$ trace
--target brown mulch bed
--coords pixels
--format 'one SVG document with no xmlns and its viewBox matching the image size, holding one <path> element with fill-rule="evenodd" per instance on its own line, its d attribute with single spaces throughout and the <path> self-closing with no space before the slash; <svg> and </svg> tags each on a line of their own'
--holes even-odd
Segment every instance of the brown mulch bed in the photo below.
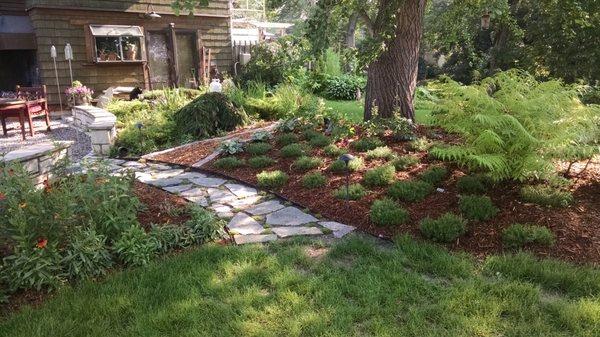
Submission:
<svg viewBox="0 0 600 337">
<path fill-rule="evenodd" d="M 514 223 L 530 223 L 545 226 L 551 229 L 556 236 L 556 244 L 551 248 L 525 247 L 540 256 L 549 256 L 578 263 L 585 262 L 600 265 L 600 163 L 596 160 L 576 181 L 572 189 L 576 203 L 568 208 L 548 208 L 521 202 L 519 196 L 520 187 L 517 183 L 501 184 L 487 192 L 501 212 L 491 220 L 486 222 L 471 221 L 467 234 L 448 246 L 454 250 L 470 252 L 480 259 L 489 254 L 503 252 L 501 233 L 503 229 Z M 434 192 L 421 202 L 411 203 L 401 203 L 410 213 L 411 219 L 408 223 L 392 228 L 375 227 L 369 220 L 369 210 L 373 201 L 385 196 L 387 188 L 371 188 L 369 195 L 360 200 L 347 203 L 332 196 L 334 190 L 345 185 L 345 175 L 328 172 L 327 168 L 334 160 L 324 155 L 320 149 L 314 150 L 312 155 L 324 158 L 325 162 L 318 170 L 328 177 L 329 181 L 326 187 L 311 190 L 301 187 L 301 179 L 304 174 L 290 169 L 294 160 L 279 157 L 278 148 L 274 143 L 273 148 L 268 155 L 279 162 L 265 170 L 282 170 L 290 176 L 288 184 L 275 192 L 283 197 L 330 219 L 355 226 L 362 230 L 375 235 L 388 238 L 405 233 L 421 239 L 418 222 L 425 217 L 436 217 L 447 212 L 458 212 L 458 194 L 455 181 L 464 174 L 457 167 L 447 166 L 452 175 L 439 187 L 444 189 L 444 193 Z M 229 171 L 212 166 L 213 161 L 203 169 L 253 184 L 257 184 L 256 175 L 263 170 L 244 167 Z M 407 171 L 397 172 L 396 179 L 412 179 L 437 161 L 430 161 L 425 152 L 414 153 L 421 158 L 421 163 Z M 383 160 L 365 160 L 365 168 L 359 172 L 350 173 L 350 183 L 361 182 L 365 171 L 383 165 Z M 410 153 L 406 143 L 399 143 L 386 139 L 387 144 L 400 154 Z M 437 130 L 444 142 L 454 143 L 458 139 Z M 249 159 L 249 154 L 241 154 L 240 158 Z M 573 170 L 576 172 L 584 166 L 581 164 Z M 426 130 L 421 129 L 420 134 L 426 134 Z"/>
<path fill-rule="evenodd" d="M 217 140 L 208 140 L 195 143 L 168 151 L 160 153 L 149 158 L 150 159 L 168 163 L 190 166 L 198 162 L 215 151 L 219 147 L 223 140 L 222 138 Z M 224 138 L 233 138 L 237 137 L 241 139 L 249 139 L 256 128 L 257 129 L 266 127 L 274 123 L 272 122 L 258 122 L 248 126 L 228 133 Z"/>
</svg>

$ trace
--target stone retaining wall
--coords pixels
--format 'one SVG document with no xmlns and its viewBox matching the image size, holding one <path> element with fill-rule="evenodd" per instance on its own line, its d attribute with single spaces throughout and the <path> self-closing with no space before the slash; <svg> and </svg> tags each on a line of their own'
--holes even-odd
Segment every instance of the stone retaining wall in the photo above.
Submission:
<svg viewBox="0 0 600 337">
<path fill-rule="evenodd" d="M 37 186 L 41 186 L 45 180 L 51 180 L 53 177 L 53 169 L 60 160 L 70 156 L 70 147 L 75 142 L 69 141 L 62 141 L 58 142 L 48 142 L 31 145 L 9 152 L 0 158 L 0 164 L 20 163 L 31 175 L 32 179 Z"/>
<path fill-rule="evenodd" d="M 73 124 L 84 131 L 90 136 L 93 150 L 96 155 L 108 155 L 116 137 L 116 116 L 106 110 L 92 106 L 76 106 L 72 108 L 73 120 Z"/>
</svg>

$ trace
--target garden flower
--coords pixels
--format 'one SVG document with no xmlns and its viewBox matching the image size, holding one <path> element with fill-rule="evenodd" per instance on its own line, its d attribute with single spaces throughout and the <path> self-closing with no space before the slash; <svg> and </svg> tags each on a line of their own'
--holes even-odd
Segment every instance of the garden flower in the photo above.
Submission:
<svg viewBox="0 0 600 337">
<path fill-rule="evenodd" d="M 23 208 L 27 207 L 27 203 L 23 203 L 19 204 L 20 209 L 21 208 Z"/>
<path fill-rule="evenodd" d="M 40 249 L 44 249 L 47 245 L 48 241 L 46 238 L 40 238 L 37 243 L 36 246 L 36 247 Z"/>
<path fill-rule="evenodd" d="M 6 198 L 5 194 L 1 192 L 0 193 L 0 201 L 7 199 Z"/>
</svg>

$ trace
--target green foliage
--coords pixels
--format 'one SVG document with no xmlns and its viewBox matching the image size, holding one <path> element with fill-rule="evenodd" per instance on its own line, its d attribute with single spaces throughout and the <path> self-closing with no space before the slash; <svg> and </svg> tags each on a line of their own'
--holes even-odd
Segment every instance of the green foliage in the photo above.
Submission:
<svg viewBox="0 0 600 337">
<path fill-rule="evenodd" d="M 189 135 L 196 138 L 201 138 L 214 136 L 224 131 L 231 131 L 247 122 L 248 118 L 243 109 L 234 105 L 225 94 L 217 93 L 207 93 L 195 99 L 190 103 L 179 110 L 173 115 L 173 119 L 177 128 L 178 132 Z"/>
<path fill-rule="evenodd" d="M 237 168 L 242 166 L 245 164 L 244 161 L 234 156 L 229 156 L 227 157 L 221 158 L 217 160 L 213 163 L 214 166 L 221 169 L 227 169 L 229 170 Z"/>
<path fill-rule="evenodd" d="M 409 215 L 408 211 L 401 207 L 395 202 L 389 199 L 381 199 L 379 200 L 375 200 L 371 207 L 370 212 L 370 218 L 371 222 L 377 226 L 381 226 L 388 227 L 396 226 L 404 223 L 409 220 Z"/>
<path fill-rule="evenodd" d="M 133 100 L 129 101 L 119 100 L 112 100 L 105 109 L 114 114 L 117 118 L 117 122 L 122 125 L 125 125 L 131 122 L 136 122 L 144 118 L 148 114 L 150 109 L 150 105 L 147 101 Z"/>
<path fill-rule="evenodd" d="M 263 156 L 259 156 L 251 157 L 248 161 L 248 165 L 253 168 L 264 168 L 270 166 L 271 166 L 277 162 L 273 159 L 269 157 L 262 155 Z"/>
<path fill-rule="evenodd" d="M 372 169 L 366 172 L 364 176 L 364 183 L 368 186 L 372 187 L 381 186 L 386 186 L 390 184 L 394 181 L 396 172 L 394 165 L 386 165 L 376 168 Z"/>
<path fill-rule="evenodd" d="M 191 219 L 186 222 L 185 225 L 191 232 L 195 240 L 195 242 L 200 244 L 213 241 L 219 239 L 222 235 L 223 229 L 226 225 L 222 220 L 217 218 L 213 213 L 197 205 L 192 205 L 190 208 Z"/>
<path fill-rule="evenodd" d="M 472 170 L 486 172 L 495 180 L 510 179 L 522 180 L 549 176 L 555 172 L 551 162 L 555 159 L 569 159 L 568 153 L 579 152 L 575 149 L 587 149 L 593 146 L 598 147 L 597 142 L 600 124 L 598 120 L 600 106 L 585 106 L 579 101 L 576 87 L 563 85 L 560 81 L 537 82 L 531 75 L 514 70 L 499 73 L 476 85 L 464 86 L 447 79 L 434 85 L 443 95 L 434 114 L 435 121 L 449 131 L 457 133 L 464 139 L 464 144 L 432 148 L 429 154 L 444 160 L 454 161 Z"/>
<path fill-rule="evenodd" d="M 346 74 L 334 76 L 325 75 L 318 85 L 320 89 L 320 94 L 327 99 L 336 100 L 356 100 L 356 95 L 358 90 L 364 91 L 366 85 L 366 81 L 365 77 Z"/>
<path fill-rule="evenodd" d="M 433 185 L 427 182 L 418 180 L 410 180 L 408 181 L 398 181 L 391 185 L 388 191 L 388 195 L 393 198 L 397 200 L 401 200 L 410 202 L 414 202 L 421 201 L 427 196 L 435 190 Z"/>
<path fill-rule="evenodd" d="M 405 155 L 405 156 L 398 157 L 391 162 L 395 166 L 396 170 L 400 171 L 405 170 L 414 166 L 418 164 L 420 161 L 418 157 L 409 155 Z"/>
<path fill-rule="evenodd" d="M 307 151 L 306 152 L 306 147 L 298 143 L 294 143 L 285 146 L 280 149 L 280 155 L 285 158 L 295 158 L 306 155 Z"/>
<path fill-rule="evenodd" d="M 290 144 L 297 143 L 299 140 L 297 136 L 295 134 L 291 133 L 284 133 L 279 135 L 276 139 L 277 144 L 281 146 L 285 146 Z"/>
<path fill-rule="evenodd" d="M 4 258 L 0 271 L 0 279 L 8 286 L 8 290 L 12 292 L 19 290 L 34 289 L 39 291 L 45 288 L 50 289 L 54 289 L 58 287 L 62 280 L 62 275 L 60 263 L 60 256 L 57 251 L 55 245 L 51 244 L 43 248 L 39 248 L 33 245 L 15 252 Z"/>
<path fill-rule="evenodd" d="M 314 147 L 321 148 L 322 148 L 331 144 L 331 139 L 324 135 L 320 134 L 315 136 L 310 139 L 309 144 Z"/>
<path fill-rule="evenodd" d="M 409 148 L 413 151 L 423 152 L 429 150 L 429 149 L 433 144 L 425 137 L 421 137 L 415 140 L 414 140 L 409 143 Z"/>
<path fill-rule="evenodd" d="M 331 144 L 323 148 L 324 153 L 327 155 L 327 156 L 336 158 L 348 152 L 346 149 L 342 148 L 340 148 L 334 144 Z"/>
<path fill-rule="evenodd" d="M 258 143 L 266 142 L 270 139 L 272 138 L 272 134 L 270 132 L 266 131 L 258 131 L 254 133 L 253 133 L 251 137 L 251 142 L 260 142 Z"/>
<path fill-rule="evenodd" d="M 366 158 L 370 160 L 375 159 L 382 159 L 389 160 L 394 159 L 396 155 L 394 151 L 390 148 L 387 146 L 382 146 L 366 152 Z"/>
<path fill-rule="evenodd" d="M 361 152 L 365 152 L 371 150 L 373 150 L 378 147 L 384 146 L 383 142 L 380 139 L 372 137 L 374 138 L 366 138 L 360 139 L 351 143 L 351 147 L 355 150 Z"/>
<path fill-rule="evenodd" d="M 303 136 L 305 140 L 309 141 L 316 137 L 323 135 L 322 133 L 316 130 L 310 126 L 309 126 L 302 132 L 302 136 Z"/>
<path fill-rule="evenodd" d="M 150 236 L 154 241 L 157 247 L 157 251 L 162 254 L 166 253 L 174 249 L 181 249 L 189 247 L 195 243 L 196 237 L 189 227 L 184 227 L 176 225 L 153 225 L 149 233 Z"/>
<path fill-rule="evenodd" d="M 464 234 L 466 230 L 466 226 L 467 222 L 459 216 L 452 213 L 446 213 L 436 219 L 426 218 L 420 222 L 420 230 L 424 236 L 436 242 L 442 242 L 446 243 L 455 241 L 456 239 Z"/>
<path fill-rule="evenodd" d="M 112 264 L 112 258 L 106 244 L 107 240 L 105 236 L 97 233 L 91 228 L 85 229 L 78 228 L 73 234 L 63 254 L 64 256 L 61 263 L 65 272 L 70 279 L 81 280 L 93 277 L 104 276 Z"/>
<path fill-rule="evenodd" d="M 478 174 L 476 175 L 470 175 L 464 176 L 458 179 L 457 186 L 459 192 L 466 194 L 482 194 L 486 193 L 489 187 L 492 186 L 493 182 L 489 177 L 485 175 Z"/>
<path fill-rule="evenodd" d="M 346 200 L 346 199 L 353 200 L 358 200 L 362 198 L 368 194 L 366 190 L 359 182 L 354 184 L 349 184 L 348 188 L 344 185 L 334 191 L 334 195 L 336 198 Z"/>
<path fill-rule="evenodd" d="M 465 217 L 469 219 L 482 221 L 486 221 L 492 218 L 497 214 L 499 210 L 493 204 L 490 198 L 486 196 L 465 195 L 460 197 L 459 206 L 461 212 Z"/>
<path fill-rule="evenodd" d="M 507 247 L 512 248 L 519 248 L 529 244 L 536 244 L 546 246 L 552 246 L 555 241 L 555 236 L 548 228 L 540 226 L 532 225 L 514 224 L 503 230 L 502 235 L 503 244 Z"/>
<path fill-rule="evenodd" d="M 324 175 L 319 172 L 314 172 L 312 173 L 306 174 L 302 179 L 302 183 L 303 187 L 310 189 L 312 189 L 322 187 L 326 185 L 327 183 L 327 179 Z"/>
<path fill-rule="evenodd" d="M 299 171 L 307 171 L 318 167 L 323 164 L 323 160 L 322 159 L 318 157 L 313 157 L 303 156 L 299 158 L 292 164 L 292 169 Z"/>
<path fill-rule="evenodd" d="M 259 186 L 264 188 L 271 189 L 275 189 L 283 187 L 287 182 L 289 178 L 287 174 L 281 171 L 277 170 L 275 171 L 264 171 L 256 175 L 257 180 Z"/>
<path fill-rule="evenodd" d="M 237 139 L 229 139 L 221 142 L 219 149 L 224 153 L 230 155 L 232 155 L 244 152 L 244 145 L 245 145 L 241 140 Z"/>
<path fill-rule="evenodd" d="M 148 264 L 157 252 L 157 246 L 154 240 L 139 226 L 132 226 L 123 232 L 121 236 L 114 244 L 114 250 L 118 257 L 125 265 L 132 266 L 143 266 Z"/>
<path fill-rule="evenodd" d="M 355 157 L 354 159 L 349 162 L 347 168 L 346 166 L 345 162 L 344 162 L 340 160 L 336 160 L 330 165 L 329 170 L 336 173 L 341 173 L 346 172 L 346 168 L 347 169 L 351 172 L 354 172 L 359 170 L 363 168 L 364 166 L 364 160 L 360 157 Z"/>
<path fill-rule="evenodd" d="M 272 146 L 268 143 L 262 142 L 258 142 L 256 143 L 252 143 L 247 145 L 246 150 L 249 154 L 254 155 L 263 155 L 267 153 L 271 150 Z"/>
<path fill-rule="evenodd" d="M 419 175 L 419 179 L 420 179 L 433 185 L 437 185 L 441 183 L 445 178 L 448 173 L 447 169 L 445 167 L 441 166 L 434 166 L 424 171 Z"/>
<path fill-rule="evenodd" d="M 280 84 L 270 96 L 259 98 L 248 98 L 245 103 L 245 108 L 249 114 L 258 115 L 261 119 L 272 120 L 294 116 L 300 116 L 308 112 L 311 112 L 318 109 L 318 101 L 314 96 L 301 90 L 296 86 L 289 84 Z"/>
<path fill-rule="evenodd" d="M 550 207 L 568 207 L 573 201 L 573 197 L 571 193 L 551 186 L 543 185 L 534 185 L 530 186 L 525 186 L 520 190 L 521 197 L 524 201 Z"/>
</svg>

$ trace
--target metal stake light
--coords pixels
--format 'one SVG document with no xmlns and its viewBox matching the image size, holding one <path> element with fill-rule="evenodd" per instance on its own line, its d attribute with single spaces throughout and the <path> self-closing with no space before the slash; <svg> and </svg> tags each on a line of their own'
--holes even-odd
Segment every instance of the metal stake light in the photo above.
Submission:
<svg viewBox="0 0 600 337">
<path fill-rule="evenodd" d="M 70 75 L 70 80 L 72 84 L 73 82 L 73 76 L 72 67 L 71 63 L 73 59 L 73 52 L 70 43 L 67 43 L 64 50 L 65 54 L 65 58 L 68 62 Z"/>
<path fill-rule="evenodd" d="M 355 159 L 354 155 L 348 154 L 344 154 L 339 157 L 339 160 L 345 163 L 346 171 L 346 207 L 349 208 L 349 199 L 350 201 L 349 192 L 349 162 Z"/>
<path fill-rule="evenodd" d="M 50 51 L 50 55 L 53 60 L 57 89 L 58 99 L 59 97 L 60 109 L 62 113 L 63 108 L 62 104 L 62 100 L 61 96 L 62 96 L 60 89 L 59 79 L 57 69 L 56 61 L 57 53 L 56 49 L 54 45 L 52 45 Z"/>
</svg>

